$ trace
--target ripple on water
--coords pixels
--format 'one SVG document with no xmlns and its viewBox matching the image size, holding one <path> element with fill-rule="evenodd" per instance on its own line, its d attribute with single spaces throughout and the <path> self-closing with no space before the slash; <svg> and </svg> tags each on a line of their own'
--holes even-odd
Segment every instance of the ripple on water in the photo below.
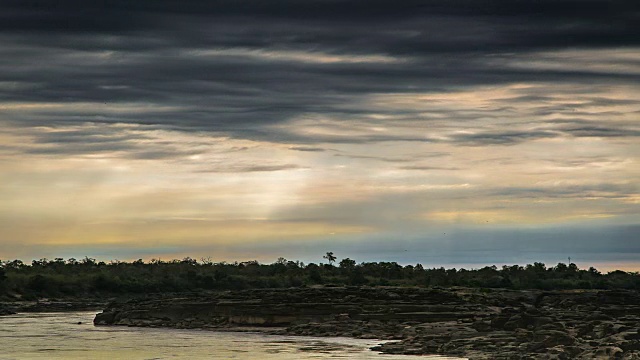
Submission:
<svg viewBox="0 0 640 360">
<path fill-rule="evenodd" d="M 411 356 L 397 356 L 381 355 L 367 349 L 377 344 L 376 340 L 366 340 L 343 338 L 319 338 L 263 335 L 258 333 L 241 333 L 164 329 L 117 327 L 94 327 L 92 321 L 96 312 L 74 312 L 70 313 L 45 313 L 19 314 L 0 317 L 0 341 L 3 345 L 0 359 L 143 359 L 156 360 L 174 358 L 294 360 L 326 359 L 417 359 Z M 421 360 L 436 359 L 436 357 L 422 357 Z"/>
</svg>

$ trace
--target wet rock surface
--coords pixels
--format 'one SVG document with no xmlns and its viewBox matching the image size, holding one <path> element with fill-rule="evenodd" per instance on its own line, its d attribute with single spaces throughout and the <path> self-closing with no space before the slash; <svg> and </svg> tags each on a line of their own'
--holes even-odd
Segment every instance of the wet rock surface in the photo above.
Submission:
<svg viewBox="0 0 640 360">
<path fill-rule="evenodd" d="M 0 304 L 0 316 L 7 315 L 11 315 L 16 313 L 13 307 L 8 305 L 2 304 Z"/>
<path fill-rule="evenodd" d="M 77 311 L 85 311 L 102 309 L 107 305 L 107 301 L 95 300 L 52 300 L 42 299 L 44 300 L 32 301 L 14 301 L 12 302 L 0 303 L 0 315 L 10 315 L 22 312 L 54 312 Z"/>
<path fill-rule="evenodd" d="M 183 328 L 238 329 L 260 329 L 275 334 L 315 336 L 345 336 L 399 341 L 385 343 L 372 349 L 391 354 L 442 354 L 477 359 L 640 359 L 640 293 L 636 291 L 608 290 L 598 291 L 524 291 L 460 289 L 387 288 L 339 288 L 262 289 L 146 299 L 111 304 L 93 320 L 96 325 L 116 325 Z"/>
</svg>

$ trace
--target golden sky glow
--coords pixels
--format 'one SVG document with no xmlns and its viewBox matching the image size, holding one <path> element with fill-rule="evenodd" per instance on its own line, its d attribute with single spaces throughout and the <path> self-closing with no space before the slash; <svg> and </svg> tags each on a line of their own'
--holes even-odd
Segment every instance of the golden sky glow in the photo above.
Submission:
<svg viewBox="0 0 640 360">
<path fill-rule="evenodd" d="M 361 120 L 345 124 L 338 118 L 325 117 L 323 121 L 293 120 L 286 127 L 302 133 L 331 137 L 364 137 L 380 132 L 399 139 L 380 143 L 336 143 L 294 144 L 237 139 L 210 134 L 148 128 L 142 125 L 82 123 L 78 125 L 25 128 L 3 125 L 0 135 L 3 141 L 0 197 L 4 239 L 12 239 L 3 257 L 25 257 L 41 246 L 47 249 L 45 255 L 76 246 L 91 249 L 92 245 L 145 249 L 152 255 L 155 247 L 172 249 L 166 255 L 187 253 L 191 247 L 201 253 L 240 243 L 317 241 L 338 236 L 348 241 L 349 236 L 401 230 L 417 237 L 433 228 L 515 225 L 577 225 L 594 220 L 612 224 L 633 222 L 637 217 L 638 191 L 638 148 L 633 138 L 592 136 L 584 137 L 563 136 L 530 140 L 508 145 L 454 142 L 456 134 L 481 134 L 507 127 L 508 131 L 533 131 L 537 128 L 554 129 L 553 123 L 538 124 L 540 119 L 529 112 L 545 104 L 505 110 L 501 101 L 512 99 L 516 94 L 540 92 L 540 86 L 520 84 L 440 94 L 374 95 L 369 102 L 382 112 L 410 108 L 416 118 L 397 127 L 386 124 L 390 119 Z M 626 114 L 640 110 L 638 104 L 613 105 L 605 108 L 592 106 L 588 99 L 596 97 L 622 101 L 640 94 L 638 88 L 572 97 L 571 111 L 582 111 L 595 123 L 604 111 L 609 124 L 635 125 Z M 78 144 L 42 141 L 49 136 L 98 132 L 97 142 L 126 141 L 128 148 L 72 148 Z M 423 128 L 419 118 L 430 115 L 431 107 L 450 115 Z M 462 127 L 454 117 L 467 111 L 485 114 Z M 567 88 L 560 90 L 546 106 L 553 106 L 567 100 Z M 28 104 L 28 109 L 44 110 L 48 105 Z M 402 140 L 412 135 L 424 137 L 425 141 Z M 14 103 L 10 109 L 22 109 Z"/>
<path fill-rule="evenodd" d="M 274 8 L 276 2 L 239 10 L 230 2 L 215 8 L 179 9 L 180 16 L 166 9 L 115 7 L 96 20 L 70 7 L 34 14 L 19 4 L 9 10 L 19 19 L 0 29 L 0 178 L 0 259 L 85 256 L 107 259 L 206 257 L 219 261 L 249 260 L 272 261 L 280 256 L 318 262 L 327 250 L 359 261 L 384 260 L 442 265 L 564 261 L 570 256 L 579 263 L 619 264 L 640 270 L 640 163 L 640 46 L 635 23 L 625 21 L 628 12 L 607 7 L 605 12 L 554 2 L 536 1 L 533 16 L 528 8 L 504 8 L 492 14 L 482 0 L 464 11 L 446 2 L 424 4 L 418 8 L 379 5 L 364 9 L 358 3 L 336 10 L 333 2 L 320 2 L 308 8 L 302 2 Z M 64 14 L 75 14 L 74 27 L 56 25 L 70 23 Z"/>
</svg>

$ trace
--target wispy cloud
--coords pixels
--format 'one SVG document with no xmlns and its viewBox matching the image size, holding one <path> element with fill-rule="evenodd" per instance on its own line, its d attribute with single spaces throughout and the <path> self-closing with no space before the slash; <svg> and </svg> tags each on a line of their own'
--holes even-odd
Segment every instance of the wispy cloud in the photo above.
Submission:
<svg viewBox="0 0 640 360">
<path fill-rule="evenodd" d="M 213 167 L 208 169 L 202 170 L 198 170 L 198 172 L 205 173 L 209 172 L 212 173 L 232 173 L 255 172 L 267 172 L 287 170 L 305 169 L 306 168 L 295 164 L 284 164 L 262 165 L 255 164 L 251 165 L 245 165 L 240 164 L 236 165 L 222 167 Z"/>
<path fill-rule="evenodd" d="M 566 227 L 565 240 L 579 247 L 580 225 L 586 222 L 599 228 L 636 225 L 639 221 L 638 148 L 640 105 L 640 29 L 636 1 L 603 1 L 544 0 L 532 2 L 493 1 L 404 1 L 244 0 L 221 2 L 117 1 L 104 4 L 60 0 L 54 8 L 43 3 L 7 0 L 0 7 L 0 224 L 0 245 L 16 255 L 23 244 L 31 255 L 40 244 L 55 249 L 106 249 L 116 243 L 142 253 L 207 249 L 236 254 L 260 243 L 267 249 L 280 238 L 316 251 L 332 240 L 350 252 L 349 242 L 372 245 L 379 254 L 390 239 L 421 239 L 446 253 L 446 246 L 467 248 L 474 243 L 464 234 L 450 240 L 438 236 L 471 226 L 486 226 L 480 241 L 506 237 L 498 228 Z M 603 234 L 603 243 L 629 239 L 627 230 Z M 607 250 L 590 243 L 589 249 Z"/>
</svg>

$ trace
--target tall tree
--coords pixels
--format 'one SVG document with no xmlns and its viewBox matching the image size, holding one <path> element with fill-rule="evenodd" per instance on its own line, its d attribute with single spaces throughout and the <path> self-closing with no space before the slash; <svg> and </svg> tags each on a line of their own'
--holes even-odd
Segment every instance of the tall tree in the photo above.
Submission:
<svg viewBox="0 0 640 360">
<path fill-rule="evenodd" d="M 336 257 L 335 257 L 333 252 L 327 252 L 326 255 L 323 256 L 323 258 L 327 259 L 330 265 L 334 262 L 336 261 Z"/>
</svg>

